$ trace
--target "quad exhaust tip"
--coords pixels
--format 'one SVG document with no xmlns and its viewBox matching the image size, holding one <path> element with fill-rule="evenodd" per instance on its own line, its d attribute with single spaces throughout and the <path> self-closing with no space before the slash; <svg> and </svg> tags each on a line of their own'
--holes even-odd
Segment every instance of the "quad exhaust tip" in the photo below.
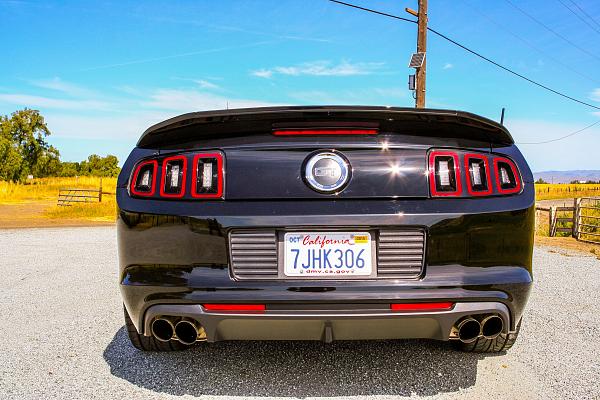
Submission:
<svg viewBox="0 0 600 400">
<path fill-rule="evenodd" d="M 168 316 L 160 316 L 153 321 L 151 325 L 151 332 L 154 338 L 165 343 L 171 340 L 177 340 L 183 344 L 191 345 L 199 341 L 206 340 L 206 333 L 204 327 L 199 323 L 193 319 Z"/>
<path fill-rule="evenodd" d="M 503 331 L 504 325 L 503 319 L 496 315 L 491 315 L 484 318 L 481 322 L 481 335 L 487 339 L 495 339 Z"/>
<path fill-rule="evenodd" d="M 481 326 L 480 322 L 475 319 L 476 318 L 468 317 L 460 321 L 457 326 L 459 340 L 465 343 L 470 343 L 476 340 L 480 336 L 481 332 Z"/>
<path fill-rule="evenodd" d="M 190 319 L 181 319 L 175 326 L 175 333 L 178 340 L 182 343 L 187 345 L 191 345 L 195 343 L 199 340 L 206 340 L 206 334 L 203 327 L 195 321 Z"/>
<path fill-rule="evenodd" d="M 489 315 L 484 315 L 475 317 L 471 316 L 466 317 L 457 324 L 455 329 L 459 340 L 464 343 L 472 343 L 480 337 L 483 337 L 487 339 L 494 339 L 504 331 L 504 322 L 502 318 L 494 313 Z"/>
<path fill-rule="evenodd" d="M 173 324 L 169 319 L 162 317 L 156 319 L 152 322 L 151 329 L 153 335 L 157 340 L 165 342 L 170 341 L 173 337 L 175 332 L 175 328 Z"/>
</svg>

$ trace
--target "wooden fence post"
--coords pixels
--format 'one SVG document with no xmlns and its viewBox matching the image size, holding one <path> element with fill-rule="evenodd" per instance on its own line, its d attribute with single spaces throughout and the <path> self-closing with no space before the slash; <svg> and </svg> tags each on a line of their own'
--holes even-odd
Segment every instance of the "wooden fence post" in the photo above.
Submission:
<svg viewBox="0 0 600 400">
<path fill-rule="evenodd" d="M 102 183 L 102 178 L 100 178 L 99 194 L 98 196 L 100 204 L 102 200 L 102 190 L 103 192 Z"/>
<path fill-rule="evenodd" d="M 551 206 L 549 209 L 549 237 L 552 237 L 553 235 L 553 222 L 554 206 Z"/>
<path fill-rule="evenodd" d="M 573 213 L 573 230 L 572 235 L 575 239 L 576 238 L 578 237 L 579 225 L 579 212 L 580 198 L 574 198 L 574 203 L 573 208 L 574 206 Z"/>
</svg>

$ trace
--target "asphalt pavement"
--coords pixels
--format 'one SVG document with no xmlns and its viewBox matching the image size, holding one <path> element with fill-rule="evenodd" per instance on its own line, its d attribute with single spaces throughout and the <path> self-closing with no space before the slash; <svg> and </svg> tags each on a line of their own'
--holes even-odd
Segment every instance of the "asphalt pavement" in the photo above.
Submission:
<svg viewBox="0 0 600 400">
<path fill-rule="evenodd" d="M 535 287 L 528 306 L 519 339 L 510 351 L 496 355 L 467 354 L 454 351 L 447 343 L 425 340 L 321 343 L 317 342 L 228 342 L 202 345 L 179 353 L 141 353 L 130 345 L 124 328 L 117 278 L 116 236 L 114 227 L 0 230 L 0 399 L 124 399 L 264 397 L 293 398 L 390 398 L 547 399 L 600 399 L 600 260 L 594 255 L 546 247 L 535 247 Z"/>
</svg>

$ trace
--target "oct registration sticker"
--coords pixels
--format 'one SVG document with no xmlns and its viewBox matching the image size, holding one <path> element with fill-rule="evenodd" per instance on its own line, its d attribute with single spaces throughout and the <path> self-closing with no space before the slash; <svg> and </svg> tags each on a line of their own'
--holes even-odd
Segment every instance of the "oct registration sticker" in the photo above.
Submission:
<svg viewBox="0 0 600 400">
<path fill-rule="evenodd" d="M 372 271 L 371 235 L 367 232 L 317 232 L 303 233 L 289 232 L 284 235 L 284 275 L 292 277 L 313 277 L 326 276 L 347 277 L 370 276 Z"/>
</svg>

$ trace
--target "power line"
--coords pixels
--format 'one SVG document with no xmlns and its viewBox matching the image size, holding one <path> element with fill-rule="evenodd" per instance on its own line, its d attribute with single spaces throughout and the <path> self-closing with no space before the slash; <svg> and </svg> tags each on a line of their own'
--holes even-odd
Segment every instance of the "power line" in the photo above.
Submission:
<svg viewBox="0 0 600 400">
<path fill-rule="evenodd" d="M 600 82 L 594 78 L 564 63 L 550 54 L 549 54 L 524 38 L 506 27 L 484 13 L 482 11 L 466 0 L 462 0 L 467 4 L 470 9 L 472 9 L 483 17 L 508 33 L 523 43 L 556 63 L 569 70 L 594 83 L 599 84 Z"/>
<path fill-rule="evenodd" d="M 508 72 L 529 82 L 537 86 L 542 88 L 555 94 L 573 101 L 590 107 L 595 109 L 600 110 L 600 107 L 584 101 L 575 98 L 553 89 L 545 85 L 535 81 L 500 64 L 476 52 L 440 33 L 430 28 L 429 29 L 430 31 L 471 53 Z"/>
<path fill-rule="evenodd" d="M 337 0 L 328 0 L 328 1 L 346 6 L 357 9 L 384 16 L 417 24 L 418 23 L 416 20 L 412 20 L 407 18 L 400 17 L 395 15 L 367 8 Z"/>
<path fill-rule="evenodd" d="M 573 0 L 568 0 L 573 4 L 586 16 L 596 25 L 599 27 L 600 27 L 600 22 L 597 21 L 593 16 L 588 13 Z"/>
<path fill-rule="evenodd" d="M 470 53 L 504 70 L 528 82 L 564 98 L 595 109 L 600 110 L 600 107 L 565 94 L 533 80 L 509 68 L 504 66 L 493 60 L 467 47 L 436 30 L 430 27 L 426 28 L 431 32 Z M 351 7 L 372 13 L 406 21 L 416 23 L 416 21 L 404 18 L 359 6 L 337 0 L 328 0 L 328 1 Z"/>
<path fill-rule="evenodd" d="M 535 17 L 518 6 L 510 0 L 504 0 L 508 3 L 523 14 L 544 28 L 572 46 L 576 48 L 582 52 L 600 61 L 600 57 L 592 53 L 573 42 L 544 23 Z"/>
<path fill-rule="evenodd" d="M 587 25 L 593 30 L 597 33 L 600 34 L 600 30 L 593 25 L 576 12 L 570 7 L 561 0 L 556 0 L 560 3 L 579 19 Z M 576 6 L 580 11 L 583 11 L 578 5 L 571 0 L 570 2 Z"/>
<path fill-rule="evenodd" d="M 539 142 L 516 142 L 517 144 L 532 145 L 536 145 L 549 143 L 559 141 L 576 135 L 596 125 L 600 124 L 600 120 L 597 121 L 585 127 L 558 138 L 553 139 Z"/>
</svg>

